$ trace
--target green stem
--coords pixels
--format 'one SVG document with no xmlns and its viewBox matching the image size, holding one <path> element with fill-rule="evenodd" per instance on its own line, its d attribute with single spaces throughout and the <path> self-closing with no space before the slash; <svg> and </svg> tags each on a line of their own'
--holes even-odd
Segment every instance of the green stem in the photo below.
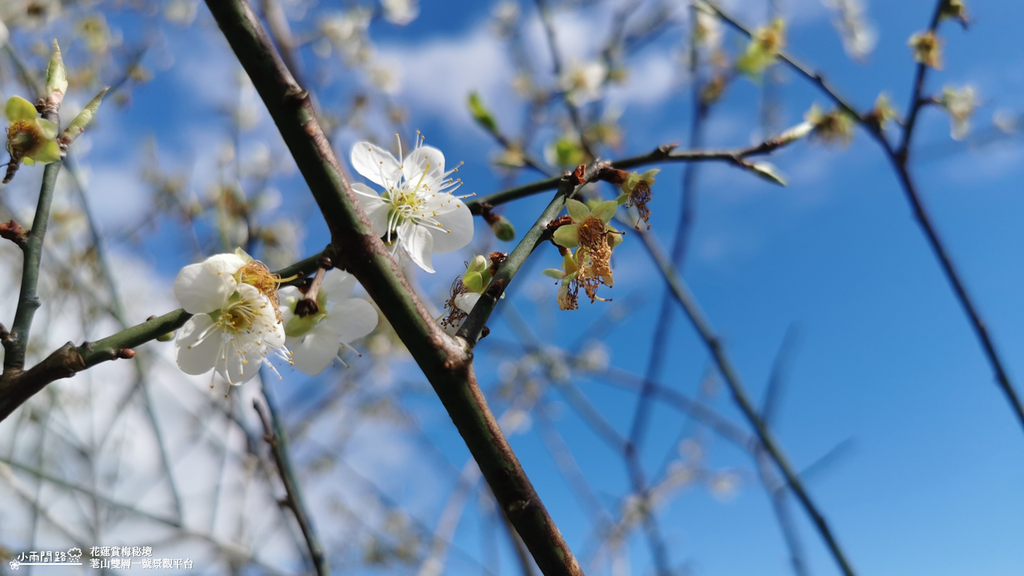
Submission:
<svg viewBox="0 0 1024 576">
<path fill-rule="evenodd" d="M 16 376 L 23 370 L 30 331 L 34 316 L 40 305 L 37 290 L 43 245 L 56 183 L 63 162 L 58 161 L 46 165 L 43 176 L 42 184 L 33 223 L 25 244 L 21 288 L 15 316 L 10 333 L 4 339 L 5 354 L 4 367 L 4 379 Z"/>
<path fill-rule="evenodd" d="M 103 362 L 131 356 L 127 351 L 175 330 L 184 325 L 191 315 L 181 308 L 159 317 L 155 317 L 95 342 L 89 342 L 77 347 L 69 343 L 56 350 L 34 367 L 26 371 L 5 370 L 4 375 L 0 380 L 0 421 L 2 421 L 23 403 L 50 383 L 58 379 L 68 378 L 79 372 Z M 308 273 L 315 269 L 322 252 L 277 272 L 282 278 L 304 273 Z"/>
</svg>

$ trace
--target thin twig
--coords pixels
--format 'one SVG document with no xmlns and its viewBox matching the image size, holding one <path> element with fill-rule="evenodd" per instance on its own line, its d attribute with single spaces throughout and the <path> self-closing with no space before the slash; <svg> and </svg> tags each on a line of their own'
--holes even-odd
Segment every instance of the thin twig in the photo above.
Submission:
<svg viewBox="0 0 1024 576">
<path fill-rule="evenodd" d="M 288 452 L 288 442 L 280 422 L 273 410 L 268 388 L 264 383 L 263 390 L 267 407 L 254 398 L 253 405 L 259 416 L 264 428 L 264 438 L 270 447 L 287 495 L 283 503 L 291 509 L 303 533 L 313 565 L 318 576 L 326 576 L 330 574 L 327 558 L 316 534 L 315 529 L 308 515 Z"/>
<path fill-rule="evenodd" d="M 725 162 L 756 173 L 753 165 L 745 161 L 746 158 L 768 154 L 795 141 L 794 139 L 782 139 L 776 137 L 752 146 L 730 150 L 710 150 L 674 151 L 676 144 L 670 144 L 661 146 L 648 153 L 636 156 L 609 162 L 610 166 L 620 169 L 630 169 L 660 163 L 718 161 Z M 466 203 L 473 214 L 480 214 L 485 203 L 495 206 L 543 192 L 556 189 L 561 181 L 561 177 L 554 177 L 507 189 Z"/>
<path fill-rule="evenodd" d="M 536 0 L 539 14 L 546 36 L 553 65 L 556 81 L 561 81 L 564 70 L 560 52 L 557 46 L 554 22 L 548 6 L 546 0 Z M 590 161 L 597 158 L 587 140 L 583 123 L 578 107 L 569 99 L 568 95 L 563 93 L 563 99 L 573 125 L 579 136 L 581 146 Z"/>
<path fill-rule="evenodd" d="M 724 348 L 685 283 L 665 256 L 654 238 L 643 229 L 637 232 L 644 241 L 644 245 L 658 266 L 684 311 L 703 341 L 731 392 L 736 403 L 757 434 L 762 444 L 786 478 L 787 483 L 807 512 L 845 576 L 854 576 L 854 571 L 825 519 L 809 496 L 799 477 L 787 460 L 749 398 L 736 370 L 726 355 Z"/>
<path fill-rule="evenodd" d="M 816 86 L 839 106 L 856 118 L 882 147 L 893 166 L 908 202 L 930 245 L 970 322 L 974 331 L 995 374 L 996 379 L 1020 424 L 1024 428 L 1024 405 L 1013 386 L 1003 362 L 973 300 L 967 292 L 964 282 L 955 267 L 925 207 L 908 169 L 909 146 L 918 114 L 923 105 L 921 97 L 926 71 L 920 63 L 915 72 L 913 96 L 900 147 L 895 149 L 876 125 L 870 123 L 828 84 L 822 76 L 795 60 L 784 52 L 780 52 L 777 57 Z M 711 1 L 705 1 L 724 21 L 743 34 L 751 36 L 750 30 L 726 14 Z M 937 27 L 937 14 L 945 0 L 938 0 L 936 11 L 933 15 L 931 29 Z"/>
</svg>

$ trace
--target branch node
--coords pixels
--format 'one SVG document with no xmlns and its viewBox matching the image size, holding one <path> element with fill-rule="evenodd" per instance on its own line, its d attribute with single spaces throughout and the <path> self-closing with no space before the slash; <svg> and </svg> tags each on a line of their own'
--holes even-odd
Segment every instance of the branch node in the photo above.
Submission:
<svg viewBox="0 0 1024 576">
<path fill-rule="evenodd" d="M 116 358 L 123 359 L 133 359 L 136 355 L 136 350 L 129 348 L 120 348 L 115 351 L 114 354 Z"/>
<path fill-rule="evenodd" d="M 20 224 L 12 218 L 10 221 L 0 224 L 0 237 L 10 240 L 24 250 L 27 242 L 28 234 Z"/>
</svg>

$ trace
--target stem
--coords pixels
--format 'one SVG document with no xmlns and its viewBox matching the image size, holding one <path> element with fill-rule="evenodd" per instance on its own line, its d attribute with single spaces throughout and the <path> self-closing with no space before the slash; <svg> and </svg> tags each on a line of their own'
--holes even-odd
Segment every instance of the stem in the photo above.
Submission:
<svg viewBox="0 0 1024 576">
<path fill-rule="evenodd" d="M 287 495 L 284 502 L 293 512 L 303 534 L 314 566 L 318 576 L 326 576 L 330 574 L 327 559 L 309 517 L 289 454 L 288 441 L 287 436 L 276 413 L 276 409 L 268 386 L 263 382 L 263 394 L 267 405 L 265 406 L 254 398 L 253 405 L 259 416 L 265 431 L 264 438 L 270 447 Z"/>
<path fill-rule="evenodd" d="M 181 308 L 161 316 L 153 318 L 95 342 L 87 342 L 77 347 L 69 343 L 56 350 L 34 367 L 26 371 L 5 371 L 0 381 L 0 421 L 2 421 L 27 400 L 55 380 L 66 378 L 102 362 L 129 357 L 127 351 L 175 330 L 184 325 L 191 315 Z M 286 277 L 315 269 L 322 253 L 306 259 L 277 272 L 280 276 Z"/>
<path fill-rule="evenodd" d="M 62 162 L 58 161 L 46 165 L 32 227 L 28 234 L 23 252 L 23 269 L 20 294 L 11 331 L 3 341 L 5 353 L 3 381 L 15 376 L 23 371 L 30 330 L 34 316 L 41 303 L 36 293 L 37 289 L 43 245 L 57 178 Z M 0 382 L 0 391 L 4 388 Z"/>
<path fill-rule="evenodd" d="M 271 115 L 322 212 L 333 238 L 327 254 L 335 265 L 352 273 L 381 309 L 437 393 L 503 509 L 546 575 L 574 575 L 583 574 L 501 431 L 476 382 L 470 351 L 464 343 L 446 336 L 420 301 L 379 238 L 375 235 L 313 111 L 308 92 L 301 89 L 270 42 L 257 16 L 246 0 L 207 0 L 207 5 Z"/>
<path fill-rule="evenodd" d="M 781 51 L 777 56 L 798 73 L 813 83 L 839 106 L 857 118 L 859 123 L 866 128 L 883 149 L 893 165 L 905 195 L 930 245 L 970 322 L 996 377 L 997 383 L 1006 396 L 1017 419 L 1024 429 L 1024 404 L 1015 390 L 1002 360 L 972 299 L 967 292 L 964 284 L 934 226 L 930 217 L 910 176 L 908 167 L 909 147 L 918 114 L 927 102 L 921 98 L 927 67 L 919 63 L 915 72 L 913 96 L 899 148 L 894 148 L 876 125 L 869 124 L 862 115 L 831 88 L 820 74 L 813 72 Z M 711 7 L 722 20 L 749 37 L 752 32 L 727 15 L 709 0 L 704 3 Z M 938 26 L 941 7 L 945 0 L 938 0 L 929 29 L 934 31 Z"/>
<path fill-rule="evenodd" d="M 676 298 L 706 346 L 723 378 L 726 382 L 737 405 L 756 432 L 761 443 L 785 477 L 790 488 L 801 503 L 824 540 L 843 574 L 847 576 L 855 576 L 853 569 L 839 545 L 826 521 L 806 491 L 798 475 L 791 466 L 749 398 L 736 370 L 726 355 L 724 348 L 689 289 L 662 252 L 655 239 L 643 229 L 639 233 L 648 251 L 657 264 Z"/>
<path fill-rule="evenodd" d="M 744 162 L 744 158 L 768 154 L 797 140 L 789 139 L 772 138 L 756 145 L 732 150 L 699 150 L 674 152 L 675 144 L 662 145 L 649 153 L 609 162 L 610 166 L 620 169 L 630 169 L 658 163 L 716 161 L 726 162 L 756 173 L 749 163 Z M 473 214 L 481 214 L 484 203 L 495 206 L 557 188 L 562 177 L 552 177 L 547 179 L 508 189 L 466 203 Z"/>
<path fill-rule="evenodd" d="M 530 255 L 545 239 L 548 223 L 558 216 L 565 204 L 566 199 L 573 195 L 579 186 L 573 176 L 565 176 L 558 180 L 558 190 L 554 197 L 516 247 L 497 269 L 489 285 L 458 332 L 457 336 L 465 339 L 470 348 L 474 347 L 480 338 L 486 323 L 503 292 Z M 592 178 L 595 172 L 593 165 L 587 174 Z"/>
</svg>

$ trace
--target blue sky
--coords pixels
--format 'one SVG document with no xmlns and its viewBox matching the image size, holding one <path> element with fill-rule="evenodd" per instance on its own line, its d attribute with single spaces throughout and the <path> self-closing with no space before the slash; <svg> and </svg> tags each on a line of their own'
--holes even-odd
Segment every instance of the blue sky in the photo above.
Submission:
<svg viewBox="0 0 1024 576">
<path fill-rule="evenodd" d="M 790 325 L 799 330 L 775 431 L 793 464 L 802 469 L 845 441 L 850 448 L 806 482 L 859 574 L 879 576 L 913 574 L 1010 576 L 1024 567 L 1024 440 L 962 311 L 921 233 L 884 155 L 861 131 L 847 149 L 800 142 L 770 157 L 790 181 L 788 188 L 775 187 L 721 164 L 701 167 L 697 221 L 684 275 L 727 348 L 753 398 L 760 398 L 779 344 Z M 918 127 L 913 171 L 928 207 L 1013 377 L 1024 381 L 1024 204 L 1019 137 L 988 147 L 949 145 L 949 120 L 940 110 L 927 109 Z M 471 122 L 463 106 L 468 89 L 479 90 L 504 127 L 519 126 L 523 108 L 507 85 L 510 65 L 488 27 L 488 3 L 423 1 L 420 17 L 405 28 L 376 21 L 369 30 L 382 58 L 401 70 L 406 83 L 395 99 L 408 107 L 407 127 L 418 129 L 453 162 L 463 160 L 464 193 L 491 193 L 503 185 L 487 163 L 499 148 Z M 109 190 L 121 154 L 137 155 L 141 143 L 153 133 L 167 163 L 191 169 L 199 181 L 215 172 L 213 144 L 227 139 L 229 124 L 215 108 L 234 98 L 232 58 L 203 6 L 195 27 L 168 30 L 151 57 L 156 79 L 134 91 L 131 103 L 96 132 L 89 156 L 97 189 Z M 684 488 L 659 514 L 673 563 L 702 575 L 789 574 L 786 549 L 749 458 L 714 436 L 707 436 L 707 466 L 740 471 L 740 490 L 724 501 L 700 485 Z M 901 112 L 906 109 L 913 67 L 905 39 L 925 26 L 934 4 L 930 1 L 872 2 L 867 13 L 879 31 L 879 44 L 864 64 L 852 62 L 844 53 L 827 10 L 813 0 L 788 0 L 784 8 L 798 14 L 788 34 L 788 51 L 828 76 L 838 90 L 864 110 L 885 90 Z M 983 100 L 974 122 L 982 130 L 997 109 L 1019 114 L 1024 64 L 1018 33 L 1024 6 L 1017 2 L 971 2 L 971 29 L 943 25 L 945 68 L 929 76 L 928 89 L 972 83 Z M 676 25 L 630 60 L 630 86 L 613 96 L 623 107 L 624 149 L 606 156 L 629 156 L 687 137 L 690 105 L 687 83 L 664 75 L 682 71 L 676 56 L 686 30 Z M 616 251 L 616 284 L 610 296 L 637 304 L 605 340 L 614 367 L 643 373 L 663 287 L 636 237 Z M 569 345 L 612 305 L 599 303 L 556 315 L 554 284 L 538 272 L 559 262 L 554 249 L 544 246 L 520 278 L 510 301 L 548 345 Z M 574 551 L 584 548 L 589 526 L 534 428 L 511 439 L 525 468 Z M 620 460 L 564 405 L 557 425 L 609 511 L 616 515 L 629 482 Z M 757 133 L 757 86 L 738 79 L 707 123 L 710 147 L 744 147 Z M 689 325 L 676 309 L 662 383 L 693 396 L 710 362 Z M 566 53 L 585 59 L 608 28 L 608 10 L 600 9 L 581 16 L 558 12 Z M 406 400 L 447 457 L 460 465 L 468 454 L 436 399 L 427 395 Z M 678 211 L 681 165 L 665 165 L 656 184 L 651 231 L 668 245 Z M 574 382 L 622 435 L 628 433 L 635 397 L 585 377 Z M 650 475 L 659 468 L 683 426 L 679 414 L 660 406 L 654 410 L 642 457 Z M 168 279 L 195 255 L 179 248 L 185 235 L 171 224 L 147 244 L 153 266 Z M 480 348 L 480 381 L 490 392 L 513 332 L 497 316 Z M 784 126 L 797 124 L 811 104 L 828 100 L 788 72 L 782 89 Z M 366 80 L 303 51 L 309 71 L 332 70 L 337 83 L 322 96 L 326 106 L 340 106 Z M 813 575 L 837 574 L 836 566 L 802 511 L 792 507 Z M 296 174 L 274 179 L 283 199 L 280 212 L 300 219 L 316 214 L 308 193 Z M 435 305 L 470 251 L 444 258 L 435 277 L 419 279 Z M 506 215 L 524 232 L 548 200 L 545 194 L 507 207 Z M 479 518 L 467 512 L 456 536 L 467 550 L 479 550 Z M 418 479 L 412 474 L 381 483 L 400 499 L 413 500 Z M 651 574 L 649 554 L 641 536 L 633 536 L 633 574 Z M 326 244 L 326 227 L 308 218 L 304 254 Z M 744 22 L 758 23 L 764 3 L 731 2 Z M 721 385 L 710 402 L 739 423 L 743 421 Z M 284 149 L 266 118 L 252 136 L 266 137 L 275 153 Z M 342 160 L 359 135 L 344 129 L 334 136 Z M 427 499 L 419 517 L 433 525 L 444 499 Z M 551 66 L 541 46 L 535 55 L 538 70 Z M 495 245 L 480 222 L 479 247 Z M 502 570 L 512 570 L 512 557 L 503 549 Z M 725 35 L 726 47 L 740 46 L 737 36 Z M 280 386 L 281 397 L 291 398 L 287 381 Z M 107 211 L 108 226 L 123 215 Z M 523 16 L 537 19 L 530 2 Z"/>
</svg>

